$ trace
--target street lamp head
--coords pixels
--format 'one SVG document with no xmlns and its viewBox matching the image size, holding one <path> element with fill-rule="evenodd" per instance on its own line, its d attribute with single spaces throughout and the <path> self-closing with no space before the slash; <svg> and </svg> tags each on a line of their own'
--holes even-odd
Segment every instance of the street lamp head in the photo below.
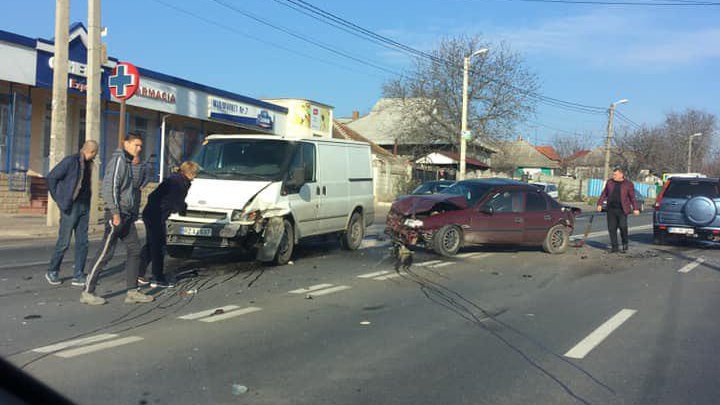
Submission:
<svg viewBox="0 0 720 405">
<path fill-rule="evenodd" d="M 482 48 L 474 52 L 470 55 L 471 57 L 486 53 L 490 50 L 487 48 Z"/>
<path fill-rule="evenodd" d="M 615 106 L 620 104 L 624 104 L 630 101 L 627 99 L 622 99 L 617 101 L 613 103 L 612 102 L 612 106 Z"/>
<path fill-rule="evenodd" d="M 702 135 L 702 133 L 696 133 L 692 135 L 690 136 L 692 137 L 701 137 Z"/>
</svg>

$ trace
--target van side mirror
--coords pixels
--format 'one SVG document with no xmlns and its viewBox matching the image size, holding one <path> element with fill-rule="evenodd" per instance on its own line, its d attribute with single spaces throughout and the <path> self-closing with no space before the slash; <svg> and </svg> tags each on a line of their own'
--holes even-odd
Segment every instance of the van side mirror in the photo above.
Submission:
<svg viewBox="0 0 720 405">
<path fill-rule="evenodd" d="M 287 185 L 293 187 L 298 187 L 302 186 L 305 182 L 305 168 L 303 164 L 302 166 L 295 168 L 291 171 L 288 179 L 286 182 Z"/>
</svg>

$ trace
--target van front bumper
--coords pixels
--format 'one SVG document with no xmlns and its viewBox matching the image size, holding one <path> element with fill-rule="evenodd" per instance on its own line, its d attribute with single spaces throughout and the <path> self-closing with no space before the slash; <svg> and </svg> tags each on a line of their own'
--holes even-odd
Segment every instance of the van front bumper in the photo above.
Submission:
<svg viewBox="0 0 720 405">
<path fill-rule="evenodd" d="M 201 223 L 177 221 L 170 220 L 167 224 L 167 245 L 189 246 L 213 248 L 247 248 L 258 240 L 253 237 L 255 233 L 250 226 L 246 225 L 227 223 Z M 194 229 L 188 233 L 187 229 Z"/>
</svg>

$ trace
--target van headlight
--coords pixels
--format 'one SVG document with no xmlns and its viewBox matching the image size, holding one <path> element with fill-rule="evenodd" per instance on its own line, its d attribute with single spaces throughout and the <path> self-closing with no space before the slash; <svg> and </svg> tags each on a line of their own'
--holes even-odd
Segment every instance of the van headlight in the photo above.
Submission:
<svg viewBox="0 0 720 405">
<path fill-rule="evenodd" d="M 404 225 L 411 228 L 419 228 L 423 226 L 424 224 L 422 220 L 415 219 L 409 218 L 404 221 Z"/>
<path fill-rule="evenodd" d="M 233 210 L 231 217 L 231 222 L 242 221 L 255 221 L 261 217 L 259 210 L 255 210 L 247 212 L 243 210 Z"/>
</svg>

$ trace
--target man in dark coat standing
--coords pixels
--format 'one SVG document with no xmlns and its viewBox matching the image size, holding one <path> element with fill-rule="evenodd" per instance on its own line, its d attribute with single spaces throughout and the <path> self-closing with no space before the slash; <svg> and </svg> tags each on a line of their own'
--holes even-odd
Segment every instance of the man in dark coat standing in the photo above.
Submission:
<svg viewBox="0 0 720 405">
<path fill-rule="evenodd" d="M 602 211 L 604 206 L 606 206 L 607 222 L 611 243 L 611 253 L 619 253 L 617 231 L 620 229 L 622 244 L 622 253 L 626 252 L 628 248 L 628 230 L 627 217 L 631 212 L 635 215 L 639 215 L 639 211 L 634 189 L 634 184 L 625 178 L 623 170 L 616 167 L 613 171 L 613 177 L 607 181 L 604 189 L 598 201 L 598 212 Z"/>
<path fill-rule="evenodd" d="M 138 284 L 145 285 L 151 282 L 144 277 L 149 263 L 152 263 L 152 277 L 151 288 L 169 288 L 173 286 L 164 275 L 164 260 L 166 241 L 166 221 L 172 213 L 184 212 L 187 206 L 185 200 L 192 181 L 196 177 L 199 167 L 195 162 L 188 161 L 183 163 L 177 173 L 173 173 L 167 178 L 150 194 L 142 215 L 146 230 L 146 245 L 141 249 L 140 267 L 138 273 Z"/>
<path fill-rule="evenodd" d="M 57 204 L 61 213 L 60 225 L 58 233 L 58 238 L 48 271 L 45 276 L 47 281 L 52 285 L 60 285 L 59 272 L 65 253 L 69 247 L 71 238 L 74 232 L 75 244 L 75 254 L 74 273 L 72 285 L 77 286 L 85 286 L 85 280 L 84 270 L 88 249 L 88 231 L 91 195 L 91 181 L 93 161 L 98 152 L 98 143 L 93 140 L 89 140 L 84 143 L 79 153 L 71 155 L 65 158 L 51 170 L 47 177 L 48 189 L 53 199 Z"/>
</svg>

